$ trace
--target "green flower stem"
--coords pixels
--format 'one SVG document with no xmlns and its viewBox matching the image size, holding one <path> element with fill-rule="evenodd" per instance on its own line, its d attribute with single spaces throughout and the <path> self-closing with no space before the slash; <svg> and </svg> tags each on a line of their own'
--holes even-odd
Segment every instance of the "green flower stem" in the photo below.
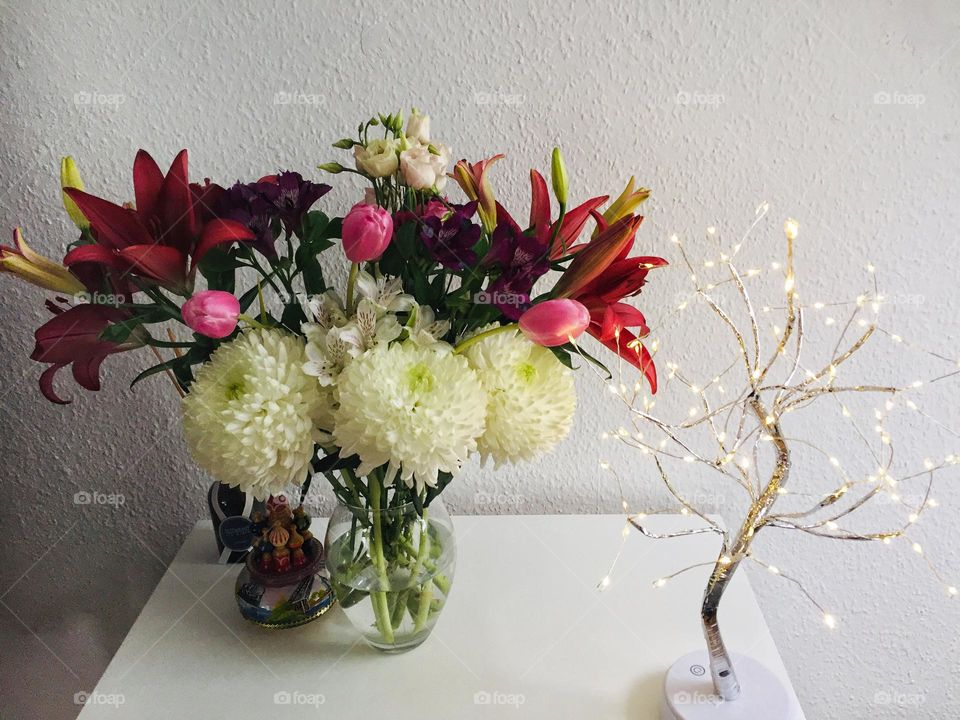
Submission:
<svg viewBox="0 0 960 720">
<path fill-rule="evenodd" d="M 389 589 L 389 579 L 387 575 L 384 555 L 382 526 L 380 480 L 374 472 L 369 477 L 369 481 L 373 522 L 373 532 L 370 549 L 379 578 L 381 587 L 379 591 L 370 592 L 378 629 L 385 642 L 393 645 L 394 641 L 393 628 L 386 594 Z"/>
<path fill-rule="evenodd" d="M 414 634 L 422 631 L 429 616 L 429 612 L 431 607 L 432 593 L 432 583 L 425 583 L 420 592 L 419 598 L 419 602 L 415 619 Z"/>
<path fill-rule="evenodd" d="M 414 633 L 421 632 L 426 622 L 432 596 L 432 583 L 428 581 L 421 586 L 417 613 L 415 619 Z M 423 512 L 419 546 L 412 576 L 416 582 L 424 562 L 429 554 L 429 535 L 427 523 L 427 508 Z"/>
<path fill-rule="evenodd" d="M 434 574 L 432 580 L 434 585 L 446 596 L 449 594 L 450 586 L 450 580 L 443 574 Z M 423 567 L 432 574 L 437 572 L 437 565 L 429 559 L 423 559 Z M 402 540 L 405 550 L 410 554 L 416 554 L 417 551 L 408 540 Z"/>
<path fill-rule="evenodd" d="M 271 326 L 266 325 L 254 318 L 248 315 L 244 314 L 238 315 L 238 319 L 244 322 L 251 327 L 258 329 L 267 329 Z"/>
<path fill-rule="evenodd" d="M 462 341 L 455 346 L 453 353 L 460 353 L 483 338 L 494 335 L 501 332 L 510 331 L 515 331 L 518 327 L 518 323 L 509 323 L 511 324 L 502 325 L 482 332 Z"/>
<path fill-rule="evenodd" d="M 352 309 L 354 296 L 355 287 L 359 270 L 359 263 L 352 263 L 349 273 L 346 300 L 346 307 L 348 312 Z"/>
</svg>

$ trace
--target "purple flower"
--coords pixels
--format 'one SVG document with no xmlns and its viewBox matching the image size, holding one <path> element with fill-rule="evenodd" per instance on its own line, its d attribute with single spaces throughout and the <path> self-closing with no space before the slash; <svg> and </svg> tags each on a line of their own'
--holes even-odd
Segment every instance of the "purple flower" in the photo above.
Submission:
<svg viewBox="0 0 960 720">
<path fill-rule="evenodd" d="M 238 182 L 227 190 L 218 213 L 223 218 L 237 221 L 247 226 L 255 235 L 254 246 L 260 253 L 269 258 L 275 258 L 277 254 L 274 244 L 276 235 L 274 228 L 274 221 L 279 214 L 270 196 L 278 191 L 275 184 L 265 182 L 243 184 Z"/>
<path fill-rule="evenodd" d="M 478 258 L 473 248 L 480 238 L 481 228 L 470 220 L 476 211 L 477 203 L 473 202 L 463 205 L 454 205 L 452 210 L 444 220 L 441 215 L 432 213 L 422 218 L 420 238 L 433 259 L 445 267 L 456 270 L 462 270 L 477 263 Z"/>
<path fill-rule="evenodd" d="M 517 320 L 529 306 L 531 292 L 536 281 L 549 270 L 549 262 L 542 243 L 535 237 L 524 235 L 515 224 L 503 222 L 495 229 L 491 239 L 491 247 L 483 261 L 484 265 L 500 267 L 501 275 L 486 289 L 494 304 L 509 320 Z"/>
<path fill-rule="evenodd" d="M 278 175 L 265 177 L 254 183 L 237 183 L 227 190 L 219 208 L 220 217 L 237 221 L 246 225 L 257 236 L 254 245 L 259 252 L 269 258 L 276 258 L 275 240 L 279 232 L 277 221 L 281 222 L 287 233 L 295 232 L 299 227 L 304 215 L 316 201 L 332 188 L 328 185 L 305 181 L 298 172 L 283 172 Z"/>
<path fill-rule="evenodd" d="M 278 191 L 272 200 L 288 233 L 295 232 L 299 227 L 303 217 L 317 200 L 331 190 L 331 186 L 326 184 L 319 184 L 304 180 L 299 173 L 287 171 L 276 176 L 275 185 Z"/>
</svg>

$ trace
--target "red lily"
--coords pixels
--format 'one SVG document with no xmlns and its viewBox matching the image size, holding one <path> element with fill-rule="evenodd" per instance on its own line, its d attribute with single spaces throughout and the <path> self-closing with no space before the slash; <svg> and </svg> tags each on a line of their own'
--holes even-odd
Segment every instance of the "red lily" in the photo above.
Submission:
<svg viewBox="0 0 960 720">
<path fill-rule="evenodd" d="M 650 333 L 643 316 L 635 307 L 621 301 L 640 292 L 650 269 L 667 265 L 666 260 L 658 257 L 644 256 L 631 258 L 627 257 L 634 244 L 635 234 L 644 217 L 627 215 L 605 228 L 578 253 L 556 286 L 554 295 L 579 300 L 590 312 L 590 324 L 587 331 L 603 344 L 643 372 L 654 395 L 657 389 L 657 376 L 653 358 L 640 341 Z M 636 335 L 626 328 L 637 328 Z"/>
<path fill-rule="evenodd" d="M 35 331 L 36 345 L 30 357 L 34 360 L 51 364 L 40 376 L 40 390 L 47 399 L 57 404 L 66 404 L 70 402 L 59 397 L 54 390 L 53 383 L 56 373 L 65 366 L 72 364 L 73 375 L 78 384 L 89 390 L 96 391 L 100 389 L 99 370 L 101 364 L 108 355 L 121 352 L 139 347 L 142 343 L 132 340 L 119 344 L 103 340 L 99 336 L 109 325 L 126 319 L 130 314 L 124 310 L 102 305 L 77 305 L 65 310 L 48 301 L 48 306 L 56 315 Z"/>
<path fill-rule="evenodd" d="M 93 263 L 148 279 L 180 294 L 189 294 L 198 263 L 211 248 L 224 243 L 253 241 L 255 235 L 245 226 L 232 220 L 214 219 L 206 201 L 211 199 L 211 186 L 190 185 L 188 178 L 186 149 L 179 152 L 165 176 L 148 153 L 140 149 L 135 159 L 133 174 L 136 208 L 121 206 L 73 188 L 64 189 L 90 223 L 97 244 L 77 246 L 63 260 L 68 267 L 83 263 Z"/>
<path fill-rule="evenodd" d="M 551 213 L 549 192 L 546 181 L 540 173 L 531 169 L 531 190 L 532 196 L 530 218 L 530 226 L 546 247 L 549 243 L 549 260 L 555 260 L 585 248 L 585 243 L 575 247 L 575 242 L 582 232 L 587 222 L 599 207 L 608 200 L 609 196 L 599 196 L 588 200 L 575 208 L 566 212 L 562 220 L 551 223 L 550 218 Z"/>
</svg>

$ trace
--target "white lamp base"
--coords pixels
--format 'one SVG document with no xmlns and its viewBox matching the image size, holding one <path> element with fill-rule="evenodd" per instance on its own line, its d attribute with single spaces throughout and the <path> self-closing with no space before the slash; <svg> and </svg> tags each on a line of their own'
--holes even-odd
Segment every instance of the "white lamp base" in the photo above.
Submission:
<svg viewBox="0 0 960 720">
<path fill-rule="evenodd" d="M 661 706 L 661 720 L 802 720 L 803 714 L 793 696 L 779 679 L 761 663 L 747 656 L 734 655 L 732 659 L 742 693 L 738 699 L 725 702 L 715 694 L 706 649 L 689 653 L 675 662 L 667 672 L 664 684 L 664 695 Z"/>
</svg>

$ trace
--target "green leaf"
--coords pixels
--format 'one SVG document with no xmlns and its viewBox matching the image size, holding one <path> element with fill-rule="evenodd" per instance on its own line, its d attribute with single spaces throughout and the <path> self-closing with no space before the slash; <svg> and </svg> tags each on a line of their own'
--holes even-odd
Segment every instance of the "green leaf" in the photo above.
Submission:
<svg viewBox="0 0 960 720">
<path fill-rule="evenodd" d="M 550 349 L 560 362 L 565 366 L 571 369 L 575 369 L 572 360 L 570 351 L 567 348 L 567 346 L 551 347 Z"/>
<path fill-rule="evenodd" d="M 441 493 L 453 478 L 452 474 L 446 472 L 440 471 L 437 478 L 437 485 L 434 487 L 428 487 L 423 503 L 424 508 L 428 507 L 431 502 Z"/>
<path fill-rule="evenodd" d="M 295 334 L 300 334 L 300 327 L 306 320 L 303 310 L 299 302 L 294 301 L 286 305 L 280 319 L 280 324 Z"/>
<path fill-rule="evenodd" d="M 184 357 L 175 357 L 167 361 L 148 368 L 137 375 L 130 383 L 131 388 L 139 382 L 144 379 L 160 372 L 173 369 L 178 365 L 184 363 Z"/>
</svg>

